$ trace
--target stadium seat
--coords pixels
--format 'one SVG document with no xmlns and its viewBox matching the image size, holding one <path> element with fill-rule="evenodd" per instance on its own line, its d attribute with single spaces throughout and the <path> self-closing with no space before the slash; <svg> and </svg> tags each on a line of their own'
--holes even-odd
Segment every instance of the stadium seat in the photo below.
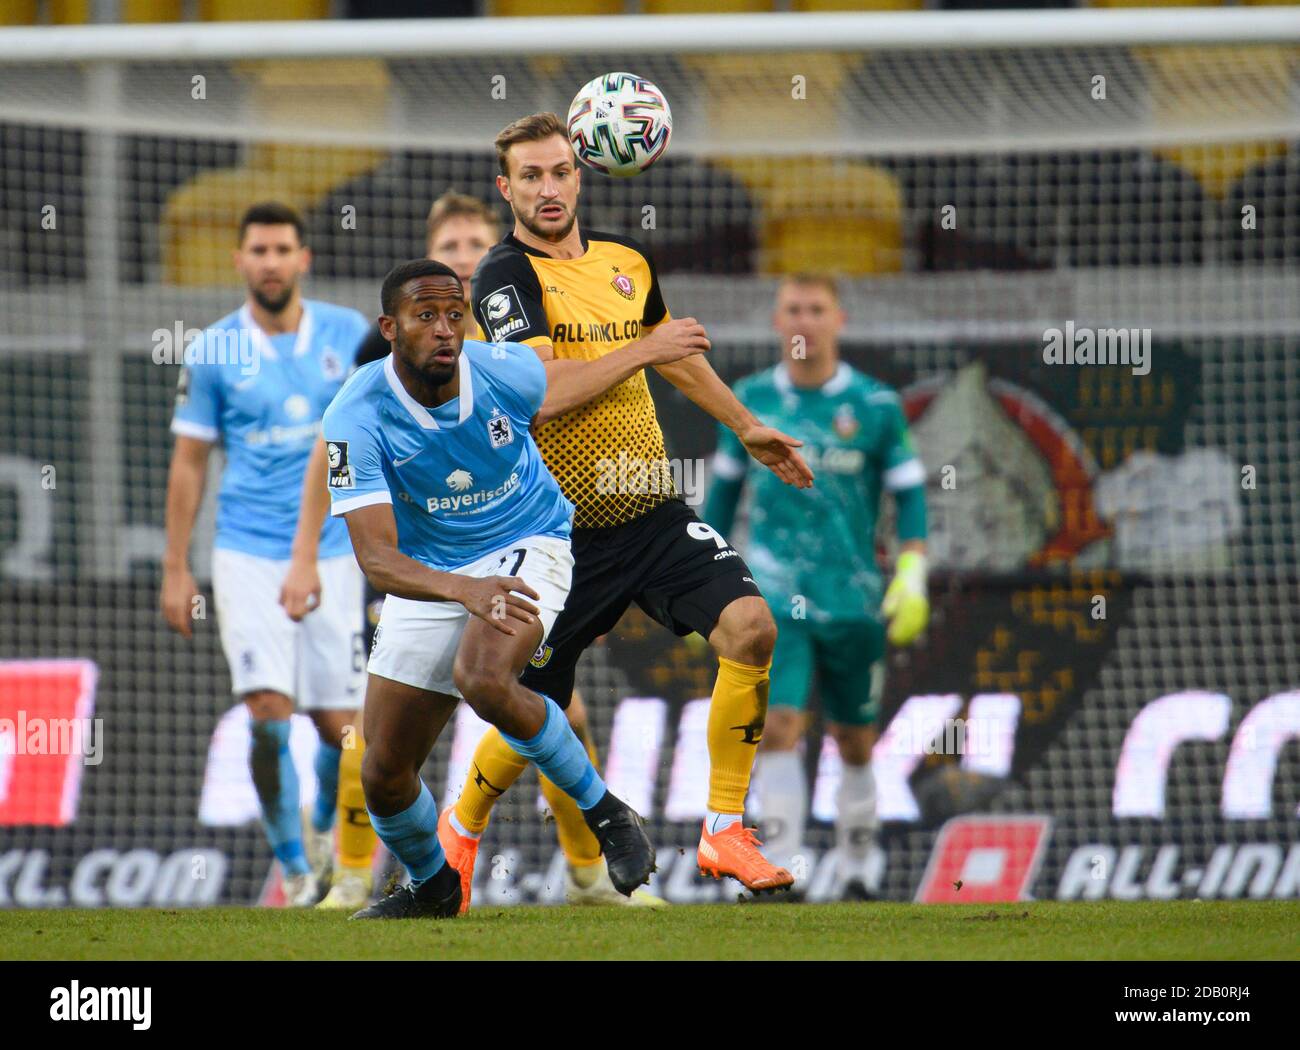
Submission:
<svg viewBox="0 0 1300 1050">
<path fill-rule="evenodd" d="M 654 15 L 715 14 L 766 13 L 774 10 L 773 0 L 640 0 L 640 13 Z"/>
<path fill-rule="evenodd" d="M 201 174 L 173 193 L 165 206 L 162 221 L 164 279 L 177 284 L 223 284 L 237 279 L 229 264 L 230 232 L 245 208 L 258 200 L 277 199 L 306 211 L 324 198 L 333 187 L 377 166 L 386 155 L 383 151 L 359 148 L 322 147 L 278 142 L 261 142 L 250 146 L 244 166 Z M 298 116 L 327 114 L 334 126 L 363 128 L 378 123 L 387 104 L 388 72 L 382 61 L 270 62 L 249 64 L 247 72 L 253 81 L 249 110 L 255 123 L 258 119 L 280 126 L 293 123 Z"/>
<path fill-rule="evenodd" d="M 1243 121 L 1271 109 L 1279 113 L 1288 112 L 1292 68 L 1294 61 L 1293 48 L 1243 47 L 1135 49 L 1150 70 L 1152 123 L 1186 123 L 1222 124 L 1225 116 L 1239 115 Z M 1233 144 L 1198 144 L 1158 149 L 1159 154 L 1192 173 L 1210 195 L 1221 199 L 1249 167 L 1286 151 L 1282 141 L 1250 141 Z"/>
<path fill-rule="evenodd" d="M 329 0 L 200 0 L 199 11 L 201 19 L 207 21 L 235 21 L 328 19 L 331 13 Z"/>
<path fill-rule="evenodd" d="M 926 6 L 925 0 L 792 0 L 791 9 L 796 12 L 884 11 L 900 11 L 923 10 Z"/>
<path fill-rule="evenodd" d="M 773 165 L 769 157 L 728 159 L 720 163 L 736 172 L 754 194 L 760 209 L 760 269 L 766 273 L 780 274 L 810 270 L 822 270 L 845 275 L 866 275 L 901 271 L 903 239 L 902 196 L 897 177 L 883 168 L 863 162 L 823 157 L 792 157 L 787 164 Z"/>
<path fill-rule="evenodd" d="M 7 0 L 5 4 L 0 4 L 0 25 L 33 25 L 37 23 L 39 13 L 37 0 Z"/>
<path fill-rule="evenodd" d="M 124 23 L 146 24 L 180 21 L 184 18 L 184 0 L 119 0 L 117 15 L 117 21 Z M 86 24 L 92 21 L 93 0 L 50 0 L 50 19 L 55 24 Z"/>
</svg>

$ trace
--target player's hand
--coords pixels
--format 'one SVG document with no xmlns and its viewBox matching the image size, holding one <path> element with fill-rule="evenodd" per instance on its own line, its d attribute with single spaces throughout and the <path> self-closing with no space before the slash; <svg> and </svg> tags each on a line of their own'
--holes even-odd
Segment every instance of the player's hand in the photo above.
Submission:
<svg viewBox="0 0 1300 1050">
<path fill-rule="evenodd" d="M 672 319 L 659 325 L 641 340 L 644 349 L 648 356 L 647 365 L 654 366 L 667 364 L 706 352 L 712 347 L 704 328 L 694 317 Z"/>
<path fill-rule="evenodd" d="M 494 576 L 483 578 L 467 578 L 459 600 L 470 613 L 482 619 L 506 635 L 516 635 L 518 625 L 532 625 L 538 623 L 539 608 L 524 599 L 520 593 L 536 599 L 541 597 L 522 578 Z"/>
<path fill-rule="evenodd" d="M 172 629 L 187 639 L 192 637 L 192 621 L 194 609 L 194 599 L 200 593 L 191 572 L 186 568 L 180 569 L 164 570 L 160 598 L 160 607 L 165 620 Z"/>
<path fill-rule="evenodd" d="M 881 610 L 889 622 L 887 637 L 892 644 L 901 646 L 910 644 L 920 635 L 928 623 L 929 611 L 926 583 L 926 558 L 919 551 L 911 550 L 902 553 L 899 558 L 894 578 L 886 592 Z"/>
<path fill-rule="evenodd" d="M 736 434 L 752 457 L 770 469 L 784 482 L 797 488 L 808 488 L 813 484 L 814 474 L 797 450 L 803 442 L 771 427 L 758 424 Z"/>
<path fill-rule="evenodd" d="M 316 561 L 292 559 L 279 595 L 279 602 L 292 621 L 298 622 L 319 606 L 321 595 L 321 584 Z"/>
</svg>

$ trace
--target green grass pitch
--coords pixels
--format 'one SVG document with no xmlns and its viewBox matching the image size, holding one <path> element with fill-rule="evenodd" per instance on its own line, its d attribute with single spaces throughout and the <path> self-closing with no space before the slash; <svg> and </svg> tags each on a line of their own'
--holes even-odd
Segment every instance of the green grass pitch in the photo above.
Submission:
<svg viewBox="0 0 1300 1050">
<path fill-rule="evenodd" d="M 747 960 L 751 959 L 950 960 L 1300 960 L 1300 901 L 1221 902 L 1169 901 L 928 906 L 891 903 L 810 905 L 744 904 L 677 907 L 665 910 L 553 907 L 477 908 L 455 921 L 349 922 L 340 914 L 268 909 L 0 911 L 0 958 L 27 960 L 328 960 L 332 959 L 415 960 Z"/>
</svg>

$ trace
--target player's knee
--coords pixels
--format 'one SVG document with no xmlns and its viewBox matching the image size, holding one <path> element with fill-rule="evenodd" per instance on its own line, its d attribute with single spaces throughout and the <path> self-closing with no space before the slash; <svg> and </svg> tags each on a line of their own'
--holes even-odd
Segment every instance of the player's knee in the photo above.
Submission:
<svg viewBox="0 0 1300 1050">
<path fill-rule="evenodd" d="M 755 666 L 766 666 L 771 660 L 777 637 L 777 629 L 769 608 L 763 598 L 745 597 L 734 601 L 726 607 L 710 639 L 721 656 Z"/>
<path fill-rule="evenodd" d="M 363 790 L 368 808 L 377 812 L 390 814 L 399 810 L 400 804 L 409 794 L 412 771 L 406 764 L 388 760 L 380 750 L 371 747 L 366 750 L 361 762 L 361 777 Z"/>
<path fill-rule="evenodd" d="M 796 709 L 778 706 L 769 706 L 766 713 L 764 729 L 760 749 L 767 752 L 789 751 L 795 748 L 800 737 L 803 723 L 802 715 Z"/>
<path fill-rule="evenodd" d="M 512 681 L 507 669 L 476 662 L 463 662 L 458 659 L 453 669 L 453 681 L 472 709 L 482 718 L 489 720 L 488 715 L 499 707 L 506 700 Z"/>
<path fill-rule="evenodd" d="M 860 766 L 870 762 L 873 748 L 877 738 L 877 733 L 873 727 L 829 723 L 828 732 L 836 742 L 842 761 L 849 765 Z"/>
<path fill-rule="evenodd" d="M 293 701 L 287 696 L 274 690 L 259 690 L 243 694 L 242 698 L 254 721 L 280 720 L 289 719 L 293 712 Z"/>
</svg>

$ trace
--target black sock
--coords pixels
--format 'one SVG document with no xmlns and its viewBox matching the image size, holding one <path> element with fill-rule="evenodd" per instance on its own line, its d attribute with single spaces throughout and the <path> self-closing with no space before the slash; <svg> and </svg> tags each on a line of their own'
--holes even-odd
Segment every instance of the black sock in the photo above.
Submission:
<svg viewBox="0 0 1300 1050">
<path fill-rule="evenodd" d="M 418 899 L 432 901 L 441 901 L 448 897 L 460 883 L 460 875 L 448 861 L 433 875 L 422 883 L 414 890 Z"/>
</svg>

